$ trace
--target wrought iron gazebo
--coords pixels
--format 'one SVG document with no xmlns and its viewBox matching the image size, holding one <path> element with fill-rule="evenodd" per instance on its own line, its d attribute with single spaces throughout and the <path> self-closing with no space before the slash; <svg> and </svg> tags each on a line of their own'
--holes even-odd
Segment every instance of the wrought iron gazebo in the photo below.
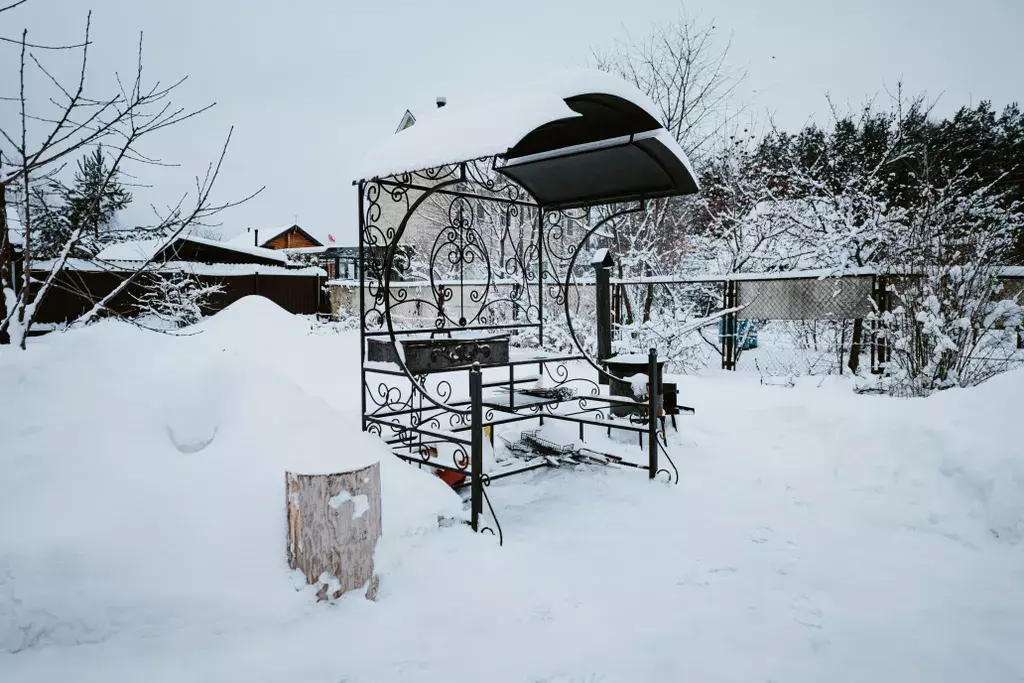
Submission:
<svg viewBox="0 0 1024 683">
<path fill-rule="evenodd" d="M 559 75 L 538 87 L 471 104 L 451 104 L 392 136 L 365 159 L 359 182 L 361 366 L 363 429 L 380 435 L 401 459 L 438 471 L 451 483 L 469 487 L 472 529 L 495 531 L 483 521 L 485 501 L 500 538 L 502 532 L 484 488 L 499 478 L 547 466 L 551 460 L 540 457 L 497 469 L 484 466 L 485 436 L 494 444 L 494 428 L 511 422 L 555 420 L 577 424 L 581 442 L 587 427 L 636 433 L 642 456 L 636 463 L 622 458 L 615 463 L 647 470 L 650 478 L 673 473 L 659 467 L 659 450 L 675 470 L 657 435 L 659 362 L 652 349 L 645 370 L 650 377 L 646 400 L 603 394 L 597 381 L 570 372 L 572 363 L 586 363 L 601 377 L 606 366 L 583 349 L 577 327 L 595 322 L 574 320 L 570 307 L 591 264 L 582 254 L 603 226 L 645 209 L 648 200 L 697 192 L 697 181 L 682 150 L 655 117 L 653 105 L 638 91 L 608 74 L 585 71 Z M 555 354 L 546 348 L 545 316 L 563 315 L 574 351 Z M 613 407 L 631 417 L 615 419 L 608 411 Z M 460 377 L 466 377 L 466 392 L 459 391 Z"/>
</svg>

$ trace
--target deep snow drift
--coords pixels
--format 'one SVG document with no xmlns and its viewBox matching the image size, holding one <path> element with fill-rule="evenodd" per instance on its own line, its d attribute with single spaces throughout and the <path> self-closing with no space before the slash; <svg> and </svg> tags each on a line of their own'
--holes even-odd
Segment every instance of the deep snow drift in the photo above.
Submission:
<svg viewBox="0 0 1024 683">
<path fill-rule="evenodd" d="M 650 483 L 642 473 L 599 467 L 542 471 L 494 483 L 488 490 L 505 532 L 505 547 L 460 525 L 437 529 L 437 517 L 459 514 L 459 500 L 435 479 L 394 461 L 377 441 L 358 433 L 358 335 L 310 333 L 310 324 L 254 298 L 204 322 L 195 337 L 171 338 L 112 322 L 42 340 L 30 352 L 0 355 L 0 482 L 0 681 L 388 681 L 393 680 L 718 681 L 1014 681 L 1024 673 L 1024 420 L 1024 372 L 1005 374 L 980 387 L 913 401 L 854 395 L 845 381 L 806 379 L 793 388 L 760 387 L 756 377 L 727 372 L 679 379 L 683 402 L 698 409 L 671 437 L 681 485 Z M 284 560 L 283 469 L 336 467 L 381 458 L 385 533 L 377 560 L 382 580 L 378 603 L 351 596 L 333 605 L 315 604 L 311 591 L 294 591 Z"/>
<path fill-rule="evenodd" d="M 461 515 L 461 501 L 437 479 L 399 463 L 378 440 L 362 433 L 351 415 L 340 414 L 278 369 L 304 372 L 301 345 L 311 325 L 260 297 L 247 297 L 189 331 L 196 335 L 178 339 L 109 320 L 76 333 L 50 336 L 26 354 L 5 354 L 0 360 L 0 433 L 4 434 L 0 479 L 8 484 L 0 499 L 0 651 L 102 640 L 121 630 L 143 628 L 159 634 L 168 622 L 193 622 L 197 613 L 218 621 L 224 612 L 258 613 L 305 601 L 295 596 L 283 553 L 284 471 L 341 471 L 381 460 L 382 496 L 389 508 L 382 521 L 389 540 L 437 526 L 438 515 Z"/>
</svg>

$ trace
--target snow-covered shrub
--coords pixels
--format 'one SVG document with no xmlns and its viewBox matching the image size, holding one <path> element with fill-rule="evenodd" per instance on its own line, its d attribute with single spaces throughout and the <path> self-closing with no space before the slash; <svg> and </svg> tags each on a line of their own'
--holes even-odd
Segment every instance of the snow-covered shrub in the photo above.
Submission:
<svg viewBox="0 0 1024 683">
<path fill-rule="evenodd" d="M 926 395 L 936 390 L 959 386 L 974 386 L 1011 367 L 1024 362 L 1024 357 L 1016 347 L 1024 309 L 1017 300 L 1001 298 L 1001 286 L 992 273 L 979 272 L 976 268 L 967 276 L 956 266 L 930 268 L 928 274 L 913 278 L 900 278 L 901 284 L 891 288 L 901 303 L 892 311 L 881 314 L 891 345 L 891 360 L 888 364 L 888 384 L 891 392 L 903 395 Z"/>
<path fill-rule="evenodd" d="M 335 317 L 329 320 L 324 320 L 320 319 L 315 315 L 305 316 L 310 319 L 312 334 L 338 334 L 343 332 L 359 330 L 359 318 L 358 314 L 341 310 Z"/>
<path fill-rule="evenodd" d="M 850 348 L 852 322 L 845 320 L 770 320 L 756 321 L 758 344 L 755 351 L 741 351 L 737 362 L 740 369 L 754 368 L 764 376 L 814 376 L 844 373 Z"/>
<path fill-rule="evenodd" d="M 613 352 L 647 354 L 651 348 L 657 349 L 659 357 L 667 361 L 668 371 L 676 373 L 694 372 L 719 363 L 720 352 L 717 346 L 717 321 L 698 327 L 693 325 L 721 308 L 721 288 L 717 284 L 697 283 L 680 285 L 642 282 L 633 284 L 623 284 L 620 289 L 622 320 L 616 327 L 613 338 Z"/>
<path fill-rule="evenodd" d="M 1024 218 L 1015 205 L 1006 206 L 988 187 L 968 194 L 952 183 L 928 196 L 926 207 L 909 225 L 909 237 L 901 266 L 902 274 L 890 277 L 889 286 L 893 307 L 881 315 L 893 353 L 887 368 L 892 391 L 905 395 L 923 395 L 948 387 L 976 385 L 1024 360 L 1016 348 L 1023 321 L 1020 295 L 1006 292 L 998 277 L 1001 264 L 1005 263 L 1016 233 L 1024 224 Z"/>
<path fill-rule="evenodd" d="M 558 353 L 577 354 L 579 350 L 567 323 L 565 300 L 562 294 L 563 287 L 553 285 L 545 290 L 544 307 L 544 349 Z M 569 287 L 568 307 L 572 322 L 573 331 L 584 352 L 592 358 L 596 358 L 597 350 L 596 321 L 596 303 L 594 286 L 578 285 Z M 515 329 L 512 334 L 512 344 L 522 348 L 537 348 L 541 346 L 539 342 L 539 329 L 534 327 Z M 511 316 L 505 319 L 513 323 Z"/>
<path fill-rule="evenodd" d="M 205 284 L 195 277 L 185 273 L 156 273 L 148 278 L 143 293 L 136 298 L 142 324 L 162 329 L 182 328 L 196 323 L 203 317 L 203 310 L 213 296 L 219 294 L 224 290 L 220 284 Z"/>
</svg>

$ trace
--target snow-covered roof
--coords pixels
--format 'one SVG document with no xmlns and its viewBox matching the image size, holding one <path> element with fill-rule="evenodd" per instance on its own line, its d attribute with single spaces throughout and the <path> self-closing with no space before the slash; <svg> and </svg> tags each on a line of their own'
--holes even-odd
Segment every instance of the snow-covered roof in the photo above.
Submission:
<svg viewBox="0 0 1024 683">
<path fill-rule="evenodd" d="M 596 266 L 601 265 L 605 265 L 605 261 L 609 259 L 609 248 L 600 248 L 595 251 L 593 256 L 591 260 L 591 264 Z"/>
<path fill-rule="evenodd" d="M 141 240 L 111 245 L 103 249 L 94 258 L 99 261 L 144 261 L 154 257 L 168 241 L 161 239 Z M 257 256 L 284 264 L 288 263 L 288 256 L 275 250 L 235 243 L 215 240 L 189 235 L 181 235 L 175 239 L 173 243 L 190 242 Z"/>
<path fill-rule="evenodd" d="M 601 94 L 620 98 L 639 107 L 654 120 L 658 121 L 658 110 L 648 97 L 618 77 L 600 71 L 579 69 L 557 73 L 527 87 L 515 87 L 493 96 L 480 96 L 472 101 L 454 101 L 421 117 L 415 124 L 390 136 L 368 154 L 357 167 L 359 178 L 383 177 L 440 166 L 445 164 L 502 154 L 514 147 L 530 133 L 549 123 L 584 116 L 568 106 L 566 99 L 584 95 Z M 663 141 L 673 155 L 678 158 L 695 181 L 688 159 L 670 135 Z"/>
<path fill-rule="evenodd" d="M 284 227 L 265 229 L 247 230 L 233 236 L 225 241 L 231 244 L 255 246 L 255 242 L 258 232 L 259 243 L 264 244 L 293 229 L 297 229 L 308 235 L 311 238 L 319 242 L 321 241 L 296 224 L 292 224 Z"/>
<path fill-rule="evenodd" d="M 256 237 L 251 229 L 247 229 L 225 240 L 225 243 L 236 245 L 246 245 L 255 246 L 255 241 Z M 276 236 L 288 228 L 284 228 L 279 232 L 276 233 L 272 236 Z"/>
<path fill-rule="evenodd" d="M 209 276 L 272 275 L 301 276 L 315 276 L 326 277 L 327 273 L 324 269 L 315 266 L 296 268 L 258 264 L 210 264 L 186 261 L 169 261 L 148 267 L 147 272 L 166 273 L 179 272 Z M 136 270 L 141 265 L 137 259 L 119 260 L 97 260 L 74 258 L 69 258 L 65 264 L 65 269 L 82 272 L 103 272 L 124 273 Z M 33 271 L 47 271 L 53 268 L 55 260 L 33 262 Z"/>
<path fill-rule="evenodd" d="M 107 246 L 98 253 L 95 258 L 101 261 L 144 261 L 153 257 L 167 241 L 163 239 L 150 239 L 124 242 Z"/>
<path fill-rule="evenodd" d="M 321 254 L 326 252 L 332 247 L 324 246 L 319 246 L 317 247 L 307 247 L 287 248 L 279 250 L 280 251 L 287 254 L 294 254 L 298 255 L 307 254 Z"/>
<path fill-rule="evenodd" d="M 192 242 L 236 251 L 278 261 L 282 263 L 288 263 L 287 255 L 283 254 L 276 250 L 259 247 L 236 244 L 229 244 L 223 241 L 214 240 L 190 236 L 185 237 L 185 239 Z"/>
</svg>

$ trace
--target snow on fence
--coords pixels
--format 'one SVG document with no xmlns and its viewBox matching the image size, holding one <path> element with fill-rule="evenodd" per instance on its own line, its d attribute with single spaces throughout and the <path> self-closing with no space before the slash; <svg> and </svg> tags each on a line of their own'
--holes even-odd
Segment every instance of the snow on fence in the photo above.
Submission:
<svg viewBox="0 0 1024 683">
<path fill-rule="evenodd" d="M 878 372 L 891 355 L 875 311 L 892 310 L 899 305 L 891 293 L 886 300 L 884 279 L 871 269 L 861 268 L 836 276 L 833 271 L 815 270 L 699 277 L 654 277 L 611 280 L 615 352 L 642 352 L 653 345 L 669 359 L 671 372 L 689 372 L 715 368 L 758 372 L 767 378 Z M 392 282 L 392 304 L 396 318 L 421 322 L 426 329 L 433 325 L 437 309 L 416 302 L 438 299 L 429 281 Z M 596 352 L 596 293 L 593 280 L 577 279 L 568 294 L 570 314 L 581 342 L 590 353 Z M 487 300 L 507 295 L 508 283 L 477 283 L 454 289 L 442 305 L 474 315 Z M 562 303 L 557 301 L 557 291 L 545 289 L 545 344 L 554 350 L 572 348 Z M 1024 363 L 1024 356 L 1016 329 L 990 331 L 994 337 L 984 357 L 976 361 L 1012 367 Z M 328 282 L 331 313 L 336 317 L 359 314 L 359 281 L 336 280 Z M 1004 297 L 1020 299 L 1024 288 L 1024 268 L 1006 268 L 1000 273 Z M 730 306 L 741 306 L 743 312 L 697 330 L 687 330 L 689 321 L 714 315 Z M 444 288 L 445 282 L 434 282 L 434 287 Z"/>
<path fill-rule="evenodd" d="M 900 300 L 901 295 L 919 294 L 923 274 L 885 275 L 865 267 L 840 275 L 821 270 L 739 274 L 698 278 L 645 278 L 619 282 L 615 293 L 613 314 L 619 330 L 619 348 L 668 347 L 673 371 L 692 371 L 711 367 L 758 372 L 765 378 L 792 377 L 808 375 L 880 373 L 893 354 L 891 333 L 886 333 L 881 318 L 908 302 Z M 974 346 L 983 352 L 965 359 L 973 366 L 970 373 L 980 377 L 1024 364 L 1020 326 L 997 327 L 984 331 L 985 341 Z M 717 328 L 704 328 L 687 335 L 674 335 L 673 330 L 683 328 L 683 320 L 707 315 L 730 306 L 742 307 L 741 313 L 724 318 Z M 996 298 L 1021 301 L 1024 290 L 1024 268 L 1002 268 L 998 276 L 1002 290 Z"/>
</svg>

